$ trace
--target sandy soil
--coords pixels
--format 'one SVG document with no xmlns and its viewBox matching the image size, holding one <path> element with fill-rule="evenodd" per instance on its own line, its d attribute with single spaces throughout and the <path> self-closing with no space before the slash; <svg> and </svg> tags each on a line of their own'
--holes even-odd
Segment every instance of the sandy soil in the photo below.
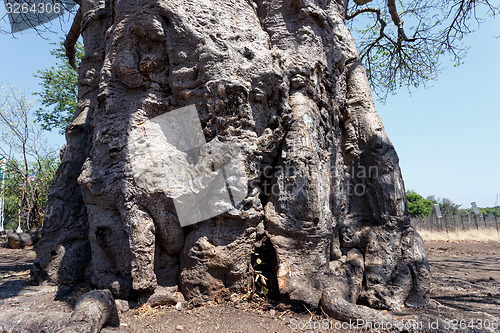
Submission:
<svg viewBox="0 0 500 333">
<path fill-rule="evenodd" d="M 500 242 L 449 242 L 434 241 L 426 243 L 433 279 L 431 295 L 434 304 L 423 309 L 402 312 L 394 314 L 401 317 L 409 314 L 439 318 L 439 328 L 449 327 L 452 332 L 500 332 L 496 325 L 500 324 Z M 229 298 L 221 299 L 219 303 L 213 302 L 200 307 L 187 306 L 179 310 L 172 306 L 164 306 L 152 309 L 145 306 L 120 313 L 121 326 L 122 330 L 145 333 L 160 332 L 283 332 L 313 331 L 306 329 L 316 324 L 316 331 L 341 332 L 360 332 L 364 330 L 332 329 L 341 323 L 326 318 L 319 310 L 306 309 L 303 305 L 294 307 L 282 304 L 270 304 L 264 301 L 249 302 L 238 297 Z M 55 311 L 70 312 L 77 297 L 87 290 L 84 288 L 59 289 L 51 286 L 35 287 L 29 285 L 29 267 L 35 256 L 33 249 L 15 250 L 0 248 L 0 311 L 16 309 L 23 311 Z"/>
<path fill-rule="evenodd" d="M 428 242 L 427 247 L 434 280 L 434 284 L 431 296 L 441 304 L 470 311 L 483 311 L 500 318 L 500 242 L 475 243 L 458 242 L 454 243 Z"/>
</svg>

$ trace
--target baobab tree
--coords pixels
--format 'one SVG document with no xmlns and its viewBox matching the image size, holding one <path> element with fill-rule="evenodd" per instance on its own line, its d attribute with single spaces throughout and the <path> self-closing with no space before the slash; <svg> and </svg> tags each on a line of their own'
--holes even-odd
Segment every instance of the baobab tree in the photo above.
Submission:
<svg viewBox="0 0 500 333">
<path fill-rule="evenodd" d="M 50 194 L 43 235 L 32 271 L 34 281 L 68 285 L 87 280 L 97 287 L 109 289 L 115 297 L 130 299 L 178 288 L 186 298 L 195 302 L 210 300 L 222 291 L 244 293 L 253 290 L 257 279 L 268 295 L 321 307 L 330 315 L 342 320 L 382 316 L 374 310 L 425 306 L 428 301 L 430 273 L 423 241 L 410 224 L 403 181 L 396 153 L 375 110 L 369 79 L 390 91 L 398 81 L 419 82 L 431 78 L 437 65 L 424 48 L 439 46 L 435 53 L 460 52 L 454 45 L 477 2 L 465 0 L 449 6 L 450 26 L 433 41 L 427 21 L 418 21 L 411 36 L 401 20 L 406 15 L 421 16 L 425 6 L 413 1 L 405 11 L 397 10 L 395 1 L 389 0 L 379 8 L 365 6 L 369 1 L 293 0 L 196 0 L 92 1 L 82 0 L 66 43 L 68 58 L 74 58 L 74 44 L 81 33 L 86 52 L 79 66 L 78 113 L 66 133 L 67 143 L 55 183 Z M 244 168 L 245 191 L 240 201 L 231 196 L 230 206 L 212 191 L 210 183 L 195 177 L 200 170 L 225 175 L 226 187 L 231 180 L 224 144 L 237 148 Z M 224 207 L 221 213 L 195 224 L 185 225 L 179 215 L 180 195 L 200 196 L 200 192 L 209 207 Z M 366 14 L 375 15 L 374 37 L 361 44 L 361 56 L 349 31 L 349 20 Z M 198 139 L 196 129 L 184 131 L 164 118 L 186 108 L 195 109 L 203 136 Z M 182 185 L 179 194 L 164 184 L 166 175 L 175 178 L 177 173 L 186 173 L 190 186 Z M 208 147 L 183 145 L 192 138 L 207 143 Z M 191 211 L 193 216 L 201 212 L 198 206 Z M 377 71 L 387 64 L 389 70 Z"/>
</svg>

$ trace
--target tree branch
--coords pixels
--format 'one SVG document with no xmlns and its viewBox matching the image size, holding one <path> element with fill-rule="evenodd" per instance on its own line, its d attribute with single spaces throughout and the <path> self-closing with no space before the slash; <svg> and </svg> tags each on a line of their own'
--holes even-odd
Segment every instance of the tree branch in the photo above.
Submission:
<svg viewBox="0 0 500 333">
<path fill-rule="evenodd" d="M 397 27 L 398 31 L 398 42 L 401 40 L 408 41 L 406 42 L 411 42 L 415 41 L 415 38 L 408 38 L 403 28 L 403 23 L 405 23 L 401 20 L 396 7 L 395 0 L 388 0 L 387 4 L 390 15 L 392 20 Z"/>
<path fill-rule="evenodd" d="M 364 5 L 372 1 L 373 0 L 354 0 L 355 3 L 359 6 Z"/>
<path fill-rule="evenodd" d="M 67 35 L 64 45 L 66 50 L 66 54 L 68 58 L 69 62 L 72 67 L 76 69 L 75 56 L 76 53 L 75 46 L 80 35 L 81 30 L 82 18 L 82 12 L 81 8 L 79 8 L 73 22 L 69 32 Z"/>
<path fill-rule="evenodd" d="M 381 17 L 381 13 L 379 8 L 371 7 L 365 7 L 360 9 L 359 9 L 351 13 L 346 14 L 346 20 L 348 20 L 352 19 L 358 15 L 363 13 L 370 12 L 375 13 L 377 16 L 377 20 L 379 20 L 380 22 Z"/>
</svg>

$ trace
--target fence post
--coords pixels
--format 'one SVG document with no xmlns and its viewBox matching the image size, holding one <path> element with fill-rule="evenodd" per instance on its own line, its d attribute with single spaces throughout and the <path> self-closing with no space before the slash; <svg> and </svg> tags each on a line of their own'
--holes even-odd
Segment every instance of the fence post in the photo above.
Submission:
<svg viewBox="0 0 500 333">
<path fill-rule="evenodd" d="M 497 231 L 497 236 L 500 241 L 500 235 L 499 226 L 497 218 L 497 214 L 495 210 L 494 215 L 495 223 Z"/>
<path fill-rule="evenodd" d="M 448 240 L 450 240 L 449 234 L 448 223 L 448 215 L 446 214 L 443 216 L 444 220 L 444 224 L 446 229 L 447 235 Z"/>
</svg>

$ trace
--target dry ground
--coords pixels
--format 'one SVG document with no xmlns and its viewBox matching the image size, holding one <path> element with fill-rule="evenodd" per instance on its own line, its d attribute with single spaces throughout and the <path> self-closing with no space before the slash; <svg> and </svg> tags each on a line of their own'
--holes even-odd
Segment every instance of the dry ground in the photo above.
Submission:
<svg viewBox="0 0 500 333">
<path fill-rule="evenodd" d="M 464 230 L 461 229 L 445 231 L 429 230 L 417 230 L 422 237 L 426 241 L 454 241 L 471 240 L 483 242 L 496 241 L 500 241 L 500 229 L 492 228 L 480 228 L 478 229 L 472 228 Z"/>
<path fill-rule="evenodd" d="M 428 241 L 426 244 L 434 280 L 431 293 L 435 305 L 409 313 L 445 319 L 438 325 L 450 325 L 460 327 L 460 321 L 476 328 L 470 332 L 486 330 L 478 329 L 480 321 L 491 327 L 500 320 L 500 241 L 480 242 L 456 242 Z M 338 322 L 327 322 L 320 310 L 310 310 L 303 307 L 291 308 L 285 305 L 271 304 L 264 302 L 250 302 L 232 299 L 234 301 L 223 301 L 195 308 L 190 307 L 179 310 L 172 306 L 167 306 L 154 309 L 144 307 L 127 311 L 120 314 L 121 328 L 130 332 L 150 333 L 158 332 L 298 332 L 297 327 L 312 324 L 335 326 Z M 17 309 L 21 311 L 70 311 L 77 297 L 86 290 L 73 289 L 59 290 L 54 287 L 34 287 L 28 285 L 30 264 L 35 256 L 33 249 L 15 250 L 0 248 L 0 310 Z M 344 332 L 352 332 L 352 330 L 321 329 L 315 331 Z M 372 332 L 376 330 L 364 330 Z"/>
</svg>

